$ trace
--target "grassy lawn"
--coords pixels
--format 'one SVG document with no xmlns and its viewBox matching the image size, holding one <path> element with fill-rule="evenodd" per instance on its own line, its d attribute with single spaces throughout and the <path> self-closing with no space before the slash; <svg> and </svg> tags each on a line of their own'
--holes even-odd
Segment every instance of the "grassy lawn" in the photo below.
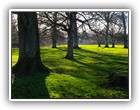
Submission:
<svg viewBox="0 0 140 110">
<path fill-rule="evenodd" d="M 113 72 L 118 72 L 124 74 L 128 74 L 128 49 L 124 49 L 122 45 L 116 45 L 116 48 L 111 48 L 97 47 L 97 45 L 80 45 L 81 49 L 78 49 L 74 50 L 74 56 L 75 60 L 68 60 L 63 57 L 65 57 L 67 48 L 66 45 L 59 45 L 58 48 L 51 48 L 50 46 L 46 47 L 41 47 L 41 56 L 43 64 L 48 67 L 52 70 L 51 74 L 47 76 L 43 74 L 36 74 L 33 76 L 22 76 L 14 79 L 14 74 L 12 77 L 12 98 L 34 99 L 55 98 L 69 98 L 67 99 L 76 98 L 87 98 L 98 99 L 123 98 L 128 98 L 129 95 L 127 90 L 121 88 L 111 87 L 106 87 L 105 83 L 107 80 L 108 75 Z M 17 61 L 18 57 L 18 49 L 16 48 L 12 48 L 12 66 L 14 66 Z"/>
</svg>

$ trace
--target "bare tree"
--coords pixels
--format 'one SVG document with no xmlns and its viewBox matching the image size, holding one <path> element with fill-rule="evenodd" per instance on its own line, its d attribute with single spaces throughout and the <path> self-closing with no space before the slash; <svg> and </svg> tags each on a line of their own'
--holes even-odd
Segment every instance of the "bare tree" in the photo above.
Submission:
<svg viewBox="0 0 140 110">
<path fill-rule="evenodd" d="M 76 33 L 77 35 L 77 32 L 75 32 L 76 27 L 77 29 L 76 22 L 76 12 L 72 12 L 68 13 L 68 14 L 70 21 L 70 26 L 68 32 L 68 48 L 66 57 L 64 58 L 69 59 L 71 60 L 74 59 L 73 54 L 73 40 L 75 36 Z"/>
<path fill-rule="evenodd" d="M 49 69 L 42 64 L 40 56 L 39 40 L 39 36 L 38 25 L 37 16 L 36 12 L 18 12 L 18 21 L 19 39 L 19 57 L 18 61 L 14 67 L 13 65 L 12 72 L 13 73 L 15 73 L 17 75 L 22 75 L 36 73 L 49 73 Z"/>
<path fill-rule="evenodd" d="M 77 12 L 75 12 L 74 15 L 74 22 L 73 20 L 74 24 L 74 29 L 75 27 L 74 31 L 75 29 L 74 34 L 74 45 L 73 43 L 74 49 L 80 49 L 79 45 L 78 44 L 78 38 L 79 40 L 78 35 L 77 20 L 77 16 L 76 18 Z"/>
<path fill-rule="evenodd" d="M 126 31 L 126 21 L 124 12 L 122 12 L 122 19 L 124 32 L 123 36 L 124 40 L 124 48 L 128 48 L 127 38 Z"/>
<path fill-rule="evenodd" d="M 105 47 L 109 47 L 108 44 L 108 35 L 109 37 L 108 33 L 109 35 L 109 30 L 110 24 L 113 20 L 115 13 L 116 12 L 94 12 L 97 14 L 95 15 L 101 18 L 101 20 L 104 20 L 102 22 L 106 28 L 105 37 Z"/>
<path fill-rule="evenodd" d="M 115 25 L 111 25 L 113 26 L 110 26 L 109 34 L 112 40 L 112 48 L 115 48 L 115 41 L 118 34 L 119 32 L 120 34 L 120 31 L 121 27 L 116 27 Z"/>
<path fill-rule="evenodd" d="M 52 42 L 52 48 L 56 48 L 57 47 L 56 43 L 57 44 L 58 37 L 60 33 L 61 33 L 59 28 L 56 24 L 56 23 L 58 20 L 58 12 L 39 12 L 38 15 L 38 19 L 40 27 L 40 31 L 41 37 L 43 37 L 45 39 L 50 39 L 48 40 Z M 50 22 L 46 17 L 46 14 L 50 14 L 48 15 L 52 18 L 50 19 L 55 23 Z M 46 42 L 46 44 L 48 43 L 50 42 Z"/>
<path fill-rule="evenodd" d="M 54 24 L 52 24 L 52 34 L 51 32 L 52 38 L 52 48 L 56 48 L 57 38 L 57 24 L 56 26 L 57 18 L 57 12 L 54 12 L 53 14 L 53 18 Z"/>
<path fill-rule="evenodd" d="M 98 16 L 97 15 L 95 12 L 80 12 L 78 13 L 81 17 L 82 18 L 77 20 L 82 23 L 82 27 L 84 27 L 86 24 L 90 30 L 95 33 L 95 36 L 93 37 L 95 37 L 98 44 L 98 47 L 102 46 L 101 45 L 102 39 L 103 41 L 103 36 L 105 36 L 104 28 L 100 28 L 103 27 L 103 23 L 102 25 L 103 20 Z M 85 20 L 82 20 L 83 19 Z"/>
<path fill-rule="evenodd" d="M 76 26 L 76 12 L 60 12 L 58 13 L 59 19 L 58 17 L 59 21 L 55 22 L 53 21 L 51 16 L 50 14 L 51 12 L 46 13 L 45 11 L 46 18 L 51 22 L 51 23 L 56 25 L 62 30 L 67 32 L 68 38 L 68 46 L 67 53 L 65 57 L 66 59 L 70 59 L 70 60 L 74 59 L 73 54 L 73 40 L 76 34 L 75 30 L 77 29 Z"/>
</svg>

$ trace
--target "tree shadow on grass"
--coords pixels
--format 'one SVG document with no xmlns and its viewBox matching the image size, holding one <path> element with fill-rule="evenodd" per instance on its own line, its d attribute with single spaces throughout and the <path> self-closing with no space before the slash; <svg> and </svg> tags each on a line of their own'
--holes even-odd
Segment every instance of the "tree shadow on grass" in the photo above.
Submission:
<svg viewBox="0 0 140 110">
<path fill-rule="evenodd" d="M 50 89 L 48 85 L 49 92 L 50 90 L 52 94 L 50 94 L 50 96 L 53 95 L 56 97 L 58 95 L 60 95 L 60 97 L 65 97 L 69 98 L 72 97 L 76 98 L 77 97 L 82 98 L 88 97 L 105 98 L 121 97 L 122 96 L 118 95 L 120 93 L 113 92 L 113 94 L 115 95 L 108 95 L 112 93 L 105 88 L 104 84 L 102 87 L 101 84 L 103 84 L 106 80 L 106 75 L 107 75 L 112 72 L 117 70 L 115 66 L 113 65 L 119 64 L 120 60 L 126 60 L 127 57 L 124 57 L 120 55 L 112 55 L 107 53 L 103 53 L 91 51 L 83 49 L 80 50 L 78 50 L 74 51 L 75 59 L 73 60 L 62 59 L 64 58 L 62 57 L 58 59 L 55 57 L 47 57 L 50 59 L 43 59 L 43 60 L 47 66 L 48 65 L 54 69 L 56 74 L 52 75 L 53 79 L 53 80 L 49 77 L 47 78 L 51 80 L 49 81 L 48 79 L 48 84 L 50 85 Z M 62 56 L 65 51 L 66 53 L 66 49 L 64 48 L 59 48 L 55 49 L 57 56 L 57 54 Z M 126 63 L 122 63 L 121 66 L 125 64 L 126 67 Z M 82 94 L 86 94 L 88 96 L 83 96 Z M 46 53 L 45 54 L 46 49 L 45 51 L 44 49 L 44 57 Z M 99 96 L 94 95 L 94 94 L 99 94 Z M 90 92 L 95 90 L 95 93 L 93 91 L 92 93 Z M 52 51 L 54 55 L 55 52 L 53 51 Z M 59 51 L 59 53 L 56 51 L 57 50 Z M 87 61 L 90 60 L 92 61 Z M 107 94 L 106 92 L 107 90 Z"/>
<path fill-rule="evenodd" d="M 79 74 L 80 73 L 87 73 L 89 75 L 96 75 L 101 76 L 109 74 L 113 72 L 120 71 L 124 70 L 123 69 L 122 67 L 125 67 L 127 70 L 127 57 L 126 57 L 119 55 L 115 55 L 103 53 L 91 51 L 89 50 L 81 49 L 74 52 L 75 58 L 74 60 L 64 61 L 66 60 L 62 59 L 60 60 L 65 60 L 62 62 L 59 60 L 55 59 L 56 60 L 52 59 L 45 60 L 43 61 L 46 65 L 50 65 L 50 67 L 55 67 L 55 72 L 58 73 L 63 73 L 71 75 L 76 77 L 76 76 L 84 79 L 85 77 L 87 80 L 87 77 Z M 61 52 L 65 51 L 65 48 L 61 48 L 59 47 L 56 49 L 60 50 L 61 55 L 62 54 Z M 65 63 L 64 65 L 66 65 L 69 67 L 64 66 L 63 68 L 58 67 L 62 65 L 63 65 L 63 62 Z M 86 61 L 88 60 L 92 60 L 90 61 Z M 78 68 L 76 69 L 74 69 L 74 68 Z M 87 60 L 85 60 L 86 58 Z"/>
<path fill-rule="evenodd" d="M 49 99 L 49 95 L 48 90 L 45 83 L 45 80 L 48 75 L 43 73 L 37 73 L 39 74 L 26 75 L 18 76 L 14 78 L 11 79 L 14 80 L 12 85 L 11 92 L 11 99 Z"/>
<path fill-rule="evenodd" d="M 109 69 L 107 64 L 104 68 L 102 65 L 103 64 L 98 64 L 94 63 L 94 62 L 89 64 L 85 62 L 86 63 L 76 60 L 72 60 L 75 62 L 83 65 L 83 68 L 84 66 L 86 71 L 87 67 L 89 71 L 90 70 L 89 72 L 91 72 L 88 74 L 93 75 L 98 75 L 102 76 L 103 75 L 107 75 L 105 74 L 110 72 L 110 69 Z M 84 68 L 83 69 L 84 71 Z M 95 72 L 96 72 L 96 73 L 95 74 Z M 100 74 L 99 75 L 99 73 L 100 73 Z"/>
<path fill-rule="evenodd" d="M 99 76 L 105 76 L 111 74 L 113 72 L 129 73 L 128 72 L 128 66 L 127 66 L 128 64 L 127 59 L 129 58 L 120 55 L 108 54 L 104 53 L 100 53 L 92 51 L 81 49 L 74 53 L 76 56 L 76 58 L 72 61 L 74 62 L 81 65 L 82 68 L 78 71 L 81 71 L 82 70 L 84 74 L 84 70 L 88 75 Z M 72 76 L 77 76 L 74 72 L 73 74 L 71 73 Z M 86 61 L 85 59 L 90 59 L 90 61 Z M 84 75 L 82 78 L 84 79 Z M 87 54 L 84 54 L 85 53 Z M 86 58 L 87 57 L 89 58 Z M 79 77 L 79 74 L 78 76 Z"/>
<path fill-rule="evenodd" d="M 122 65 L 123 66 L 128 65 L 128 61 L 127 63 L 128 59 L 128 57 L 123 57 L 125 56 L 111 54 L 101 53 L 91 51 L 82 49 L 78 51 L 80 51 L 80 53 L 78 52 L 74 53 L 77 55 L 78 55 L 78 59 L 74 61 L 81 63 L 83 63 L 78 61 L 79 60 L 81 60 L 83 58 L 88 57 L 98 60 L 98 63 L 103 64 L 105 63 L 107 65 L 111 65 L 113 63 L 118 65 Z M 85 55 L 79 54 L 81 53 L 83 53 L 82 52 L 87 54 Z M 85 63 L 82 64 L 86 65 L 86 61 Z M 94 60 L 93 63 L 94 65 Z M 89 64 L 88 66 L 90 66 Z M 124 62 L 125 61 L 127 62 Z"/>
</svg>

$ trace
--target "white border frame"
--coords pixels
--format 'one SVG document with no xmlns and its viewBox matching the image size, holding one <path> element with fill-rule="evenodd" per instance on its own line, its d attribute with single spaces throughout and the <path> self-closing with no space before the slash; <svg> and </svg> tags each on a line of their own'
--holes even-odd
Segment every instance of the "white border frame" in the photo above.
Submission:
<svg viewBox="0 0 140 110">
<path fill-rule="evenodd" d="M 12 101 L 131 101 L 131 10 L 129 9 L 10 9 L 9 12 L 9 100 Z M 128 31 L 129 37 L 129 52 L 128 50 L 129 54 L 129 99 L 11 99 L 11 61 L 12 57 L 10 56 L 12 55 L 11 51 L 12 53 L 11 48 L 12 48 L 11 45 L 11 15 L 12 11 L 17 12 L 22 12 L 22 11 L 26 12 L 31 11 L 29 12 L 45 11 L 62 11 L 60 12 L 69 11 L 81 11 L 79 12 L 86 11 L 128 11 L 129 13 L 129 17 L 128 15 L 129 21 Z"/>
</svg>

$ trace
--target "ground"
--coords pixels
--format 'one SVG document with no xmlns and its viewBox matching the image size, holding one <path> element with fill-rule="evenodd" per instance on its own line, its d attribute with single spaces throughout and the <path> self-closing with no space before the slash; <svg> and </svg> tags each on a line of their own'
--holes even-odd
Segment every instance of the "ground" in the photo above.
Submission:
<svg viewBox="0 0 140 110">
<path fill-rule="evenodd" d="M 122 45 L 118 45 L 114 46 L 117 48 L 104 48 L 104 46 L 100 47 L 96 45 L 80 45 L 78 46 L 82 49 L 75 49 L 74 52 L 74 60 L 69 60 L 64 58 L 66 54 L 67 46 L 65 45 L 58 45 L 57 48 L 51 48 L 51 46 L 41 47 L 41 54 L 42 62 L 43 62 L 45 66 L 50 67 L 51 71 L 50 75 L 40 74 L 35 74 L 33 77 L 32 75 L 28 76 L 23 76 L 16 78 L 12 74 L 12 98 L 16 99 L 17 98 L 30 99 L 59 98 L 63 99 L 68 98 L 66 99 L 77 98 L 81 98 L 104 99 L 112 99 L 117 98 L 121 99 L 124 98 L 128 98 L 129 96 L 128 90 L 124 89 L 125 88 L 114 87 L 110 87 L 106 86 L 107 79 L 108 75 L 112 73 L 113 72 L 118 72 L 124 74 L 128 74 L 128 49 L 124 49 Z M 12 48 L 12 66 L 14 66 L 17 61 L 18 57 L 18 49 L 16 48 Z"/>
</svg>

